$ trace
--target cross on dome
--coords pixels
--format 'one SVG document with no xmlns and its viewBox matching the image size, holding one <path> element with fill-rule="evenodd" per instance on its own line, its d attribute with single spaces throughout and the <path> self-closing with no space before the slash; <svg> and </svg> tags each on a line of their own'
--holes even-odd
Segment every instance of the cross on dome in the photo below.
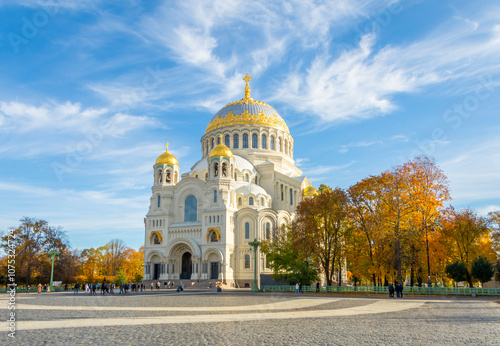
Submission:
<svg viewBox="0 0 500 346">
<path fill-rule="evenodd" d="M 249 81 L 254 77 L 252 77 L 247 73 L 245 77 L 242 79 L 246 82 L 245 93 L 245 99 L 250 99 L 250 92 L 251 90 L 249 86 Z"/>
</svg>

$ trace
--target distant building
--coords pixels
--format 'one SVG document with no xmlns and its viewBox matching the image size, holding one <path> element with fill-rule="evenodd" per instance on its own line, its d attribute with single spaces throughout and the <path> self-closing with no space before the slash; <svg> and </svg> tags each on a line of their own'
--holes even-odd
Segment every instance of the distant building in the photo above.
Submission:
<svg viewBox="0 0 500 346">
<path fill-rule="evenodd" d="M 144 280 L 220 280 L 227 284 L 243 287 L 252 283 L 254 268 L 254 253 L 248 243 L 256 238 L 260 241 L 273 238 L 283 224 L 288 224 L 293 218 L 298 203 L 305 197 L 317 194 L 317 190 L 309 184 L 295 164 L 293 157 L 294 141 L 284 120 L 272 106 L 250 98 L 249 77 L 247 73 L 244 99 L 226 105 L 211 119 L 201 140 L 201 159 L 192 167 L 190 172 L 180 175 L 180 168 L 176 157 L 167 150 L 158 157 L 154 165 L 154 181 L 149 209 L 145 219 L 145 235 Z M 258 273 L 271 274 L 264 254 L 258 251 Z"/>
</svg>

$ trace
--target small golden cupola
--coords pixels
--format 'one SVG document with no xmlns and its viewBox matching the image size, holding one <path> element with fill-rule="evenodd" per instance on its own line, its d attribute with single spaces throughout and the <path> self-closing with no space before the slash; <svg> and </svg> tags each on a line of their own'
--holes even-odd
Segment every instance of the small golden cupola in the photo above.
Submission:
<svg viewBox="0 0 500 346">
<path fill-rule="evenodd" d="M 174 185 L 178 183 L 179 179 L 179 168 L 178 162 L 175 156 L 171 153 L 168 150 L 169 143 L 167 143 L 165 152 L 158 156 L 154 165 L 155 175 L 155 185 Z"/>
<path fill-rule="evenodd" d="M 222 135 L 219 135 L 219 141 L 220 143 L 214 147 L 211 151 L 209 156 L 212 157 L 217 156 L 221 156 L 232 157 L 233 155 L 229 147 L 227 147 L 224 143 L 223 145 Z"/>
<path fill-rule="evenodd" d="M 165 164 L 178 165 L 178 162 L 176 158 L 173 154 L 169 153 L 168 149 L 169 143 L 167 143 L 166 146 L 166 151 L 160 155 L 158 157 L 156 160 L 156 164 Z"/>
<path fill-rule="evenodd" d="M 311 197 L 315 196 L 319 194 L 319 192 L 316 188 L 311 185 L 311 178 L 309 181 L 309 186 L 306 187 L 303 191 L 303 197 Z"/>
</svg>

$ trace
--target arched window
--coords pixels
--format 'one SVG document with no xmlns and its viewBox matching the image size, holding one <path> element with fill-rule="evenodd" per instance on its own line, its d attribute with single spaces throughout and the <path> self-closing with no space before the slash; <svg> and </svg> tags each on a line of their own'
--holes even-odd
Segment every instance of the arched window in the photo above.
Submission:
<svg viewBox="0 0 500 346">
<path fill-rule="evenodd" d="M 214 190 L 214 203 L 217 203 L 217 190 Z"/>
<path fill-rule="evenodd" d="M 264 198 L 261 198 L 261 206 L 264 206 Z"/>
<path fill-rule="evenodd" d="M 218 175 L 219 167 L 218 162 L 215 162 L 213 168 L 214 166 L 214 176 L 217 177 Z"/>
<path fill-rule="evenodd" d="M 282 144 L 282 140 L 280 137 L 278 140 L 279 147 L 279 151 L 282 152 L 283 151 Z"/>
<path fill-rule="evenodd" d="M 290 205 L 293 205 L 293 191 L 290 187 Z"/>
<path fill-rule="evenodd" d="M 275 138 L 276 137 L 272 136 L 270 138 L 270 148 L 271 150 L 275 150 Z"/>
<path fill-rule="evenodd" d="M 166 183 L 170 183 L 171 181 L 171 174 L 170 170 L 167 170 L 166 173 L 165 181 Z"/>
<path fill-rule="evenodd" d="M 281 185 L 281 201 L 285 200 L 284 199 L 284 188 L 282 183 Z"/>
<path fill-rule="evenodd" d="M 195 196 L 191 195 L 185 199 L 185 204 L 184 208 L 185 214 L 184 221 L 187 222 L 192 222 L 197 221 L 197 199 Z"/>
<path fill-rule="evenodd" d="M 161 196 L 159 195 L 158 194 L 157 203 L 158 209 L 161 205 Z"/>
<path fill-rule="evenodd" d="M 238 149 L 239 147 L 239 136 L 238 134 L 234 134 L 233 139 L 233 147 L 234 149 Z"/>
<path fill-rule="evenodd" d="M 250 237 L 250 230 L 249 228 L 250 226 L 248 222 L 246 222 L 245 225 L 245 239 L 249 239 Z"/>
<path fill-rule="evenodd" d="M 250 255 L 246 254 L 245 257 L 245 261 L 244 265 L 245 269 L 249 269 L 250 267 Z"/>
<path fill-rule="evenodd" d="M 267 149 L 267 137 L 264 133 L 262 136 L 262 141 L 261 145 L 262 149 Z"/>
<path fill-rule="evenodd" d="M 223 162 L 221 166 L 221 176 L 223 177 L 227 177 L 228 173 L 227 175 L 227 163 L 225 162 Z"/>
<path fill-rule="evenodd" d="M 158 182 L 161 183 L 162 183 L 162 170 L 158 170 Z"/>
<path fill-rule="evenodd" d="M 258 148 L 258 135 L 255 133 L 253 133 L 252 136 L 252 148 Z"/>
<path fill-rule="evenodd" d="M 226 146 L 229 147 L 230 147 L 230 137 L 229 135 L 225 135 L 224 140 Z"/>
<path fill-rule="evenodd" d="M 245 133 L 243 135 L 243 146 L 241 147 L 245 148 L 248 148 L 248 135 L 249 134 Z"/>
<path fill-rule="evenodd" d="M 220 145 L 221 144 L 221 140 L 220 137 L 217 137 L 217 145 Z"/>
<path fill-rule="evenodd" d="M 266 239 L 268 239 L 269 240 L 271 236 L 270 223 L 266 223 L 265 228 L 265 235 Z"/>
<path fill-rule="evenodd" d="M 249 197 L 249 205 L 252 205 L 253 207 L 254 203 L 254 198 L 253 197 Z"/>
<path fill-rule="evenodd" d="M 288 154 L 288 142 L 286 139 L 284 143 L 285 145 L 285 149 L 284 147 L 285 151 L 285 154 Z"/>
<path fill-rule="evenodd" d="M 215 148 L 214 147 L 214 138 L 212 138 L 211 141 L 211 149 Z"/>
<path fill-rule="evenodd" d="M 238 205 L 241 206 L 242 204 L 242 199 L 240 196 L 238 199 Z"/>
<path fill-rule="evenodd" d="M 209 222 L 211 225 L 212 221 L 212 216 L 209 216 Z"/>
<path fill-rule="evenodd" d="M 247 174 L 245 174 L 245 182 L 249 182 L 249 175 Z"/>
<path fill-rule="evenodd" d="M 234 173 L 234 180 L 237 181 L 237 175 L 238 174 Z"/>
</svg>

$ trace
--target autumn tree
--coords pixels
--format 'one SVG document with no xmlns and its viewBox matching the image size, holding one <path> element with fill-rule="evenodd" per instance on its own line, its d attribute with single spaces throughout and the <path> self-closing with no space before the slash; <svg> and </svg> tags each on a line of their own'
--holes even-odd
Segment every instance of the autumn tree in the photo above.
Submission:
<svg viewBox="0 0 500 346">
<path fill-rule="evenodd" d="M 488 220 L 484 217 L 479 216 L 476 212 L 471 209 L 463 209 L 457 212 L 453 208 L 449 208 L 446 212 L 446 216 L 444 220 L 443 231 L 447 236 L 450 243 L 450 257 L 460 261 L 466 265 L 467 270 L 466 275 L 466 280 L 472 288 L 471 264 L 473 259 L 483 254 L 492 255 L 491 243 L 489 240 L 489 233 Z"/>
<path fill-rule="evenodd" d="M 488 216 L 490 224 L 491 236 L 494 251 L 495 251 L 497 259 L 497 261 L 500 265 L 500 210 L 498 211 L 494 211 L 489 213 Z"/>
<path fill-rule="evenodd" d="M 380 268 L 384 260 L 384 253 L 382 244 L 384 244 L 384 236 L 382 220 L 382 180 L 380 176 L 372 176 L 362 180 L 348 189 L 350 220 L 354 232 L 353 239 L 357 244 L 352 247 L 351 266 L 359 276 L 364 276 L 360 269 L 363 268 L 365 272 L 370 274 L 373 285 L 376 286 L 377 282 L 376 274 L 380 272 Z"/>
<path fill-rule="evenodd" d="M 342 247 L 347 240 L 348 228 L 348 200 L 346 192 L 339 188 L 332 189 L 322 184 L 319 190 L 321 193 L 313 198 L 309 198 L 302 201 L 297 208 L 297 216 L 296 221 L 293 225 L 292 232 L 295 238 L 300 240 L 302 248 L 307 251 L 307 255 L 319 263 L 326 279 L 327 285 L 332 285 L 336 269 L 340 273 L 344 262 L 342 260 Z M 342 277 L 337 277 L 339 284 Z"/>
<path fill-rule="evenodd" d="M 415 206 L 414 221 L 421 233 L 422 238 L 424 238 L 426 243 L 427 271 L 429 282 L 431 278 L 430 265 L 429 242 L 429 233 L 434 232 L 440 221 L 441 211 L 445 202 L 450 200 L 448 179 L 442 170 L 436 165 L 435 160 L 426 156 L 420 156 L 406 164 L 409 168 L 409 177 L 412 196 L 412 202 Z"/>
<path fill-rule="evenodd" d="M 27 217 L 20 219 L 21 223 L 20 226 L 13 230 L 13 235 L 15 247 L 16 261 L 16 274 L 19 281 L 30 285 L 35 278 L 42 281 L 48 282 L 50 273 L 46 269 L 48 262 L 48 258 L 46 254 L 50 249 L 55 249 L 62 253 L 66 251 L 69 245 L 65 232 L 59 227 L 50 226 L 46 221 Z M 9 237 L 5 234 L 2 238 L 2 247 L 5 251 L 9 246 L 8 242 Z"/>
</svg>

